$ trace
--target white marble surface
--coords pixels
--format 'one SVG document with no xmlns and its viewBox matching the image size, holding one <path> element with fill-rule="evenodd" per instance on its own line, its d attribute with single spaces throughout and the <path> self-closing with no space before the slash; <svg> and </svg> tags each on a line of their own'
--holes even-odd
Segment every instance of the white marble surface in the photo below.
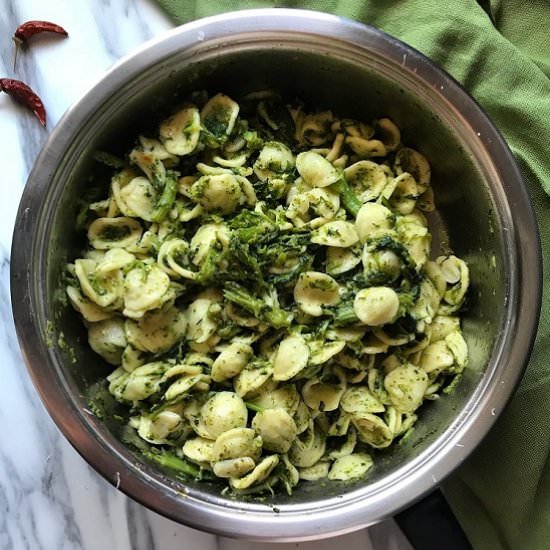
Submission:
<svg viewBox="0 0 550 550">
<path fill-rule="evenodd" d="M 179 525 L 148 510 L 125 496 L 93 471 L 63 437 L 48 416 L 29 379 L 18 347 L 12 319 L 9 292 L 9 258 L 13 226 L 20 196 L 33 163 L 48 133 L 65 111 L 113 62 L 150 38 L 172 27 L 172 23 L 151 0 L 0 0 L 0 76 L 24 80 L 42 97 L 48 113 L 48 130 L 44 130 L 33 116 L 4 94 L 0 94 L 1 163 L 0 204 L 0 345 L 2 360 L 0 391 L 0 432 L 3 436 L 0 451 L 0 548 L 41 550 L 76 549 L 94 550 L 125 549 L 253 550 L 272 548 L 272 544 L 249 543 L 221 538 Z M 309 543 L 276 545 L 277 549 L 296 548 L 322 550 L 340 547 L 350 550 L 403 550 L 410 548 L 391 520 L 372 528 L 334 539 Z M 13 71 L 13 44 L 10 37 L 19 23 L 32 19 L 43 19 L 58 22 L 70 32 L 70 38 L 40 37 L 18 58 L 17 71 Z"/>
</svg>

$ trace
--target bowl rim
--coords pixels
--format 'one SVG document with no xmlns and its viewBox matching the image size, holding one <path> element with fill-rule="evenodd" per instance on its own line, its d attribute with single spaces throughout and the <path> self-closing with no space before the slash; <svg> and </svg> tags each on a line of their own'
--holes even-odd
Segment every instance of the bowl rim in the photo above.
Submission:
<svg viewBox="0 0 550 550">
<path fill-rule="evenodd" d="M 542 290 L 542 260 L 538 227 L 525 186 L 512 154 L 501 135 L 475 100 L 448 74 L 420 52 L 374 27 L 322 12 L 279 8 L 235 11 L 198 20 L 173 29 L 148 42 L 120 60 L 67 111 L 49 137 L 30 174 L 19 206 L 12 244 L 11 283 L 12 308 L 19 342 L 33 383 L 54 422 L 80 454 L 109 482 L 146 506 L 181 523 L 223 535 L 266 541 L 286 541 L 307 540 L 342 534 L 376 522 L 419 499 L 447 476 L 469 455 L 495 422 L 521 378 L 533 345 L 539 318 Z M 99 441 L 94 435 L 101 423 L 77 405 L 61 379 L 51 375 L 49 364 L 53 359 L 45 346 L 46 335 L 36 324 L 40 315 L 32 265 L 27 252 L 30 246 L 36 246 L 40 206 L 63 153 L 76 129 L 103 102 L 114 85 L 126 82 L 152 63 L 196 43 L 230 37 L 236 33 L 270 32 L 333 38 L 351 47 L 373 52 L 401 65 L 411 78 L 431 85 L 434 91 L 460 112 L 466 123 L 475 120 L 478 141 L 502 184 L 501 204 L 514 206 L 513 220 L 509 208 L 500 214 L 509 223 L 503 236 L 511 255 L 508 305 L 504 329 L 515 328 L 509 342 L 502 342 L 483 393 L 476 391 L 469 401 L 475 404 L 472 411 L 458 419 L 453 432 L 437 455 L 438 461 L 423 460 L 411 461 L 410 479 L 391 484 L 388 490 L 370 498 L 328 499 L 326 508 L 309 511 L 298 508 L 279 515 L 274 509 L 230 508 L 211 502 L 199 501 L 190 494 L 176 500 L 174 493 L 150 490 L 162 485 L 155 475 L 140 469 L 123 449 L 113 448 L 105 436 Z M 520 246 L 528 241 L 538 246 Z M 66 398 L 60 403 L 60 394 Z"/>
</svg>

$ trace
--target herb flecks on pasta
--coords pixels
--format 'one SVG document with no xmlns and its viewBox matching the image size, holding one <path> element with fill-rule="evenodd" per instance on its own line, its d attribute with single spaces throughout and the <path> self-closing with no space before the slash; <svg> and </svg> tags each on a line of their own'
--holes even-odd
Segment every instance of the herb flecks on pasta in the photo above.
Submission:
<svg viewBox="0 0 550 550">
<path fill-rule="evenodd" d="M 237 102 L 221 93 L 209 98 L 200 93 L 161 123 L 156 136 L 142 136 L 112 178 L 108 198 L 89 205 L 86 215 L 89 247 L 69 267 L 68 298 L 85 321 L 92 349 L 116 369 L 107 376 L 110 394 L 128 408 L 131 428 L 157 451 L 146 455 L 185 473 L 201 472 L 224 480 L 233 491 L 263 491 L 277 486 L 289 491 L 301 480 L 349 480 L 365 476 L 373 466 L 374 450 L 387 448 L 413 429 L 422 402 L 435 398 L 462 373 L 469 356 L 458 318 L 470 280 L 467 264 L 452 254 L 431 259 L 431 237 L 424 213 L 434 209 L 429 163 L 421 153 L 402 145 L 399 128 L 387 117 L 370 124 L 286 105 L 272 92 L 259 92 Z"/>
</svg>

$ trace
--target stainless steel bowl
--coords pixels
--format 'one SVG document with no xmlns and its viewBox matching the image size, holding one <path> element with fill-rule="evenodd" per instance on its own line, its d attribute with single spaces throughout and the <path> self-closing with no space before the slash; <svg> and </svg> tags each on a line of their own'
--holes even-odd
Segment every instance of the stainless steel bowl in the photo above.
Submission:
<svg viewBox="0 0 550 550">
<path fill-rule="evenodd" d="M 417 51 L 373 28 L 325 14 L 290 10 L 258 10 L 233 13 L 189 23 L 151 42 L 118 64 L 69 110 L 52 133 L 29 178 L 18 213 L 12 251 L 12 300 L 18 335 L 32 379 L 54 421 L 83 457 L 102 475 L 134 499 L 175 520 L 207 531 L 253 539 L 287 541 L 336 535 L 371 524 L 399 510 L 433 488 L 465 459 L 494 423 L 520 379 L 532 345 L 539 315 L 541 266 L 537 226 L 518 169 L 501 136 L 477 104 L 450 77 Z M 222 90 L 235 96 L 264 87 L 275 88 L 341 114 L 367 120 L 377 115 L 389 115 L 403 130 L 403 141 L 420 149 L 433 163 L 433 186 L 440 216 L 433 230 L 471 265 L 472 291 L 463 327 L 470 349 L 470 364 L 454 393 L 422 408 L 419 425 L 407 442 L 380 456 L 370 478 L 350 484 L 304 483 L 291 497 L 280 495 L 260 501 L 245 501 L 223 496 L 215 485 L 173 480 L 169 474 L 133 455 L 117 438 L 121 428 L 108 412 L 114 407 L 107 394 L 103 406 L 107 414 L 89 414 L 87 399 L 108 369 L 89 349 L 80 321 L 64 300 L 60 280 L 66 260 L 74 258 L 84 243 L 74 228 L 80 197 L 86 194 L 98 169 L 91 159 L 94 149 L 123 150 L 141 127 L 153 125 L 178 96 L 197 89 Z M 57 345 L 61 334 L 66 346 Z"/>
</svg>

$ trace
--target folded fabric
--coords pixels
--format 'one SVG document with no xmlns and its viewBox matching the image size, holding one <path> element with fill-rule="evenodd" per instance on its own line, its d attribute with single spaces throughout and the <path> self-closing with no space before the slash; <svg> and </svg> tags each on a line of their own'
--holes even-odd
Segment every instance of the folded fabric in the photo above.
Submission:
<svg viewBox="0 0 550 550">
<path fill-rule="evenodd" d="M 484 0 L 332 0 L 286 0 L 279 2 L 264 0 L 156 0 L 179 23 L 231 10 L 264 7 L 287 7 L 319 10 L 347 17 L 378 27 L 421 51 L 446 69 L 477 99 L 504 135 L 519 163 L 539 220 L 545 264 L 550 260 L 550 223 L 541 223 L 550 217 L 550 159 L 550 19 L 550 3 L 545 0 Z M 445 493 L 475 549 L 550 549 L 550 361 L 550 281 L 544 281 L 541 321 L 533 354 L 520 388 L 490 434 L 470 458 L 445 484 Z M 533 240 L 523 246 L 537 246 Z"/>
</svg>

